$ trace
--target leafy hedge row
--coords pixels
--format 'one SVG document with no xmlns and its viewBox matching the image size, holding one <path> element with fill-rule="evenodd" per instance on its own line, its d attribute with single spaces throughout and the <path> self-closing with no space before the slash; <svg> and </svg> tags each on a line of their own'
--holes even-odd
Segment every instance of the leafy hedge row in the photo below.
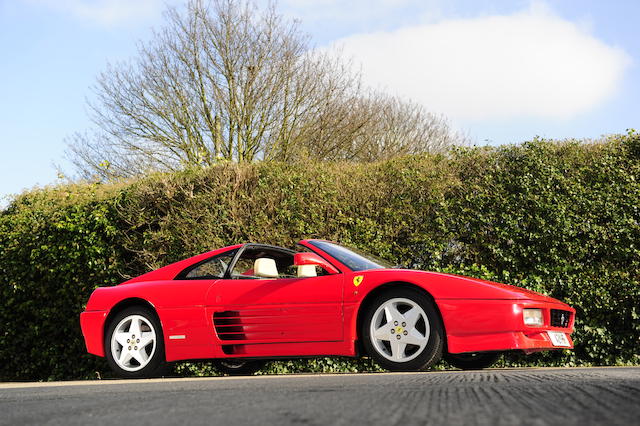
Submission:
<svg viewBox="0 0 640 426">
<path fill-rule="evenodd" d="M 457 150 L 445 156 L 413 156 L 372 164 L 287 164 L 261 163 L 244 166 L 227 164 L 208 169 L 156 175 L 124 183 L 68 185 L 27 192 L 17 197 L 0 215 L 0 380 L 90 378 L 107 371 L 104 361 L 85 354 L 77 317 L 92 290 L 98 285 L 109 285 L 160 266 L 210 249 L 246 240 L 291 246 L 302 237 L 320 237 L 341 241 L 412 267 L 458 273 L 520 285 L 562 299 L 577 308 L 576 350 L 507 359 L 510 364 L 574 365 L 640 363 L 640 135 L 632 133 L 597 143 L 534 141 L 517 146 Z M 369 360 L 327 359 L 273 363 L 266 371 L 350 371 L 376 368 Z M 205 368 L 185 363 L 177 368 L 180 374 L 211 373 Z"/>
</svg>

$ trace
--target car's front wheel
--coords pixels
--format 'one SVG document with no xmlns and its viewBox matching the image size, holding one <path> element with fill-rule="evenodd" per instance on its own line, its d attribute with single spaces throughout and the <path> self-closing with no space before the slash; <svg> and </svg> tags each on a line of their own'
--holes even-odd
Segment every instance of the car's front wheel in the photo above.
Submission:
<svg viewBox="0 0 640 426">
<path fill-rule="evenodd" d="M 448 354 L 445 358 L 448 363 L 457 368 L 464 370 L 484 369 L 489 367 L 497 361 L 501 354 L 498 352 L 479 352 L 475 353 L 453 354 Z"/>
<path fill-rule="evenodd" d="M 117 375 L 124 378 L 143 378 L 159 376 L 163 373 L 166 365 L 162 329 L 159 321 L 155 315 L 150 309 L 143 307 L 130 307 L 116 314 L 110 322 L 105 335 L 105 351 L 108 364 Z"/>
<path fill-rule="evenodd" d="M 362 323 L 361 334 L 366 351 L 380 366 L 391 371 L 414 371 L 427 369 L 436 363 L 441 359 L 443 351 L 444 333 L 440 318 L 433 303 L 428 296 L 417 290 L 407 288 L 389 289 L 377 297 L 367 306 Z"/>
</svg>

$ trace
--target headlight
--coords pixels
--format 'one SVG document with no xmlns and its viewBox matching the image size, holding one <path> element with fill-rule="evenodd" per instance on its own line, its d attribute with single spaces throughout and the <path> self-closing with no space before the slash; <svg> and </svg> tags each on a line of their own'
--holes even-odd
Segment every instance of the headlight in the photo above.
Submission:
<svg viewBox="0 0 640 426">
<path fill-rule="evenodd" d="M 542 326 L 544 322 L 543 320 L 542 309 L 523 309 L 523 319 L 525 325 L 534 326 Z"/>
</svg>

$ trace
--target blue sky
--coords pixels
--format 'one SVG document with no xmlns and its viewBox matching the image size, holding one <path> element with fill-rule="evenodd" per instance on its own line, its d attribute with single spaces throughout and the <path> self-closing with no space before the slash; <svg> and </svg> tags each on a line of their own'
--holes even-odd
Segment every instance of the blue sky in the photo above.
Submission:
<svg viewBox="0 0 640 426">
<path fill-rule="evenodd" d="M 281 0 L 278 7 L 286 15 L 299 20 L 317 48 L 338 47 L 361 67 L 365 80 L 372 85 L 420 101 L 429 110 L 447 115 L 455 126 L 479 144 L 520 142 L 538 135 L 553 138 L 594 138 L 604 134 L 625 132 L 628 127 L 640 127 L 637 101 L 640 97 L 640 35 L 637 29 L 640 2 L 630 1 L 567 0 L 545 1 L 431 0 Z M 91 127 L 84 100 L 92 98 L 91 85 L 108 62 L 117 62 L 135 55 L 137 41 L 151 38 L 151 28 L 160 25 L 165 4 L 181 4 L 181 0 L 0 0 L 0 148 L 0 197 L 57 181 L 55 165 L 70 169 L 64 159 L 65 137 Z"/>
</svg>

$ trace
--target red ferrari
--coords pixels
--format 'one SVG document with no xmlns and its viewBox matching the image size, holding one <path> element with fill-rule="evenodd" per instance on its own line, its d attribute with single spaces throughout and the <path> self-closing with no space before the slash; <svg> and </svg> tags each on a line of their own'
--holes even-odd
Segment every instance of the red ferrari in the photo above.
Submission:
<svg viewBox="0 0 640 426">
<path fill-rule="evenodd" d="M 88 352 L 106 358 L 115 372 L 122 377 L 148 377 L 161 374 L 167 363 L 180 360 L 212 359 L 218 368 L 229 374 L 248 374 L 260 368 L 266 359 L 320 356 L 369 356 L 386 369 L 393 371 L 425 370 L 444 357 L 453 365 L 464 369 L 483 368 L 491 365 L 503 351 L 520 350 L 528 353 L 545 350 L 571 348 L 575 310 L 562 302 L 526 289 L 465 277 L 417 270 L 395 269 L 384 261 L 356 250 L 323 240 L 302 240 L 296 251 L 262 244 L 243 244 L 218 249 L 157 269 L 116 286 L 97 288 L 79 317 Z"/>
</svg>

